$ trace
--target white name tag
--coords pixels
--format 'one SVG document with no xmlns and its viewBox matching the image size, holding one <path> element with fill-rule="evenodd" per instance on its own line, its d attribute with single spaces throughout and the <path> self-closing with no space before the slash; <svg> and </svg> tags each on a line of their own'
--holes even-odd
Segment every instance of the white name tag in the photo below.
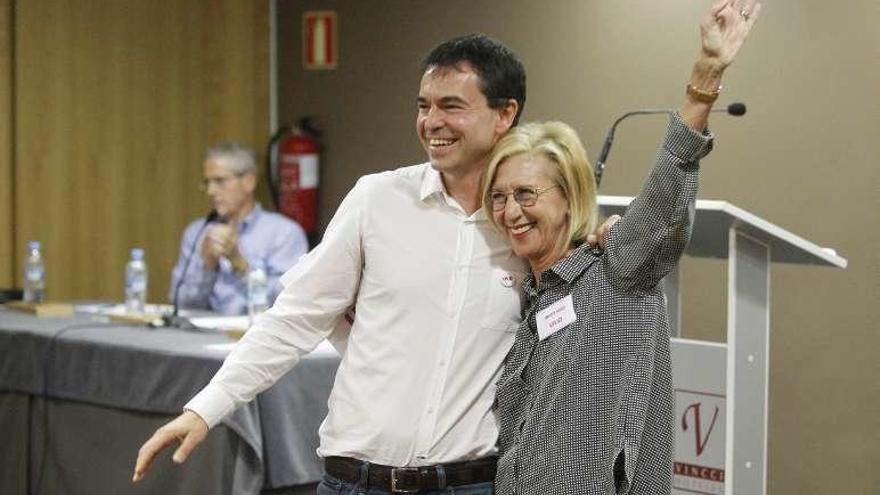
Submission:
<svg viewBox="0 0 880 495">
<path fill-rule="evenodd" d="M 570 295 L 554 303 L 550 306 L 536 313 L 536 320 L 539 338 L 543 340 L 576 320 L 576 316 L 574 310 L 572 296 Z"/>
</svg>

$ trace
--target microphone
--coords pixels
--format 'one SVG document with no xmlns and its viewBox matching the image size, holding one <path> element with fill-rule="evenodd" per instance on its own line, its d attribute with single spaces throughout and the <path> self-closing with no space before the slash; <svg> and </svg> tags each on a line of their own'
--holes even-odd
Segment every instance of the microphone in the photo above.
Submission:
<svg viewBox="0 0 880 495">
<path fill-rule="evenodd" d="M 200 237 L 207 225 L 218 220 L 219 214 L 216 209 L 212 209 L 205 218 L 195 236 L 195 241 L 190 249 L 186 259 L 179 279 L 175 287 L 173 298 L 173 309 L 172 313 L 163 315 L 162 320 L 163 326 L 184 329 L 196 329 L 195 325 L 185 317 L 178 316 L 179 310 L 179 292 L 198 243 Z"/>
<path fill-rule="evenodd" d="M 209 213 L 205 218 L 205 225 L 216 221 L 220 218 L 218 211 L 216 209 L 212 209 Z"/>
<path fill-rule="evenodd" d="M 746 105 L 741 102 L 735 102 L 730 104 L 724 109 L 714 109 L 710 111 L 714 112 L 725 111 L 729 114 L 733 116 L 743 116 L 746 112 Z"/>
<path fill-rule="evenodd" d="M 594 172 L 597 189 L 600 185 L 606 161 L 612 145 L 616 128 L 619 123 L 630 116 L 637 115 L 666 114 L 671 114 L 676 111 L 673 109 L 641 109 L 628 112 L 624 114 L 615 121 L 609 130 L 601 151 L 597 159 Z M 739 102 L 734 102 L 723 108 L 716 108 L 709 111 L 713 113 L 718 112 L 725 112 L 732 116 L 743 116 L 746 112 L 746 104 Z"/>
</svg>

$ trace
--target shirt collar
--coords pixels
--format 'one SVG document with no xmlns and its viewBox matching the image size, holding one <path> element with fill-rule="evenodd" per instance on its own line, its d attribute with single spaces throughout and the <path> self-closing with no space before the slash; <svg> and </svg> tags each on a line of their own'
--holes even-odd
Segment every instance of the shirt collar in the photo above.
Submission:
<svg viewBox="0 0 880 495">
<path fill-rule="evenodd" d="M 422 177 L 420 188 L 420 200 L 424 202 L 431 197 L 438 197 L 447 204 L 451 206 L 456 203 L 454 199 L 448 195 L 442 180 L 440 172 L 433 168 L 430 163 L 426 163 L 425 172 Z M 488 216 L 482 207 L 474 213 L 472 217 L 473 221 L 488 221 Z M 455 206 L 456 210 L 461 207 Z"/>
<path fill-rule="evenodd" d="M 603 253 L 599 248 L 594 249 L 589 244 L 585 243 L 576 248 L 566 257 L 559 260 L 548 269 L 543 272 L 541 277 L 543 282 L 542 287 L 548 287 L 557 285 L 562 282 L 569 284 L 579 277 L 594 263 L 599 260 Z M 530 273 L 522 282 L 522 287 L 527 293 L 532 294 L 536 293 L 539 289 L 535 287 L 535 280 L 534 275 Z"/>
<path fill-rule="evenodd" d="M 425 172 L 422 178 L 420 190 L 420 199 L 424 201 L 431 196 L 438 194 L 445 194 L 445 190 L 440 173 L 431 166 L 430 163 L 426 163 Z"/>
</svg>

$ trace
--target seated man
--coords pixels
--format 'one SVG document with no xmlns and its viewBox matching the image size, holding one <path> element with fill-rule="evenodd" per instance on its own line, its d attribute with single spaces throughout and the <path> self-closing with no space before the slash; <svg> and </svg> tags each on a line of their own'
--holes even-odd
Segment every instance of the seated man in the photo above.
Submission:
<svg viewBox="0 0 880 495">
<path fill-rule="evenodd" d="M 205 155 L 202 187 L 217 215 L 217 221 L 210 223 L 199 233 L 205 219 L 201 218 L 190 223 L 184 232 L 178 261 L 173 271 L 169 299 L 173 301 L 176 286 L 183 276 L 178 297 L 179 305 L 183 308 L 210 309 L 227 315 L 244 314 L 247 310 L 247 275 L 251 269 L 262 268 L 267 276 L 270 305 L 280 291 L 279 277 L 296 263 L 308 249 L 308 241 L 302 228 L 296 223 L 280 214 L 264 211 L 254 197 L 257 180 L 257 171 L 254 152 L 241 144 L 224 143 L 207 148 Z M 199 243 L 185 274 L 183 273 L 187 258 L 194 251 L 194 243 Z"/>
</svg>

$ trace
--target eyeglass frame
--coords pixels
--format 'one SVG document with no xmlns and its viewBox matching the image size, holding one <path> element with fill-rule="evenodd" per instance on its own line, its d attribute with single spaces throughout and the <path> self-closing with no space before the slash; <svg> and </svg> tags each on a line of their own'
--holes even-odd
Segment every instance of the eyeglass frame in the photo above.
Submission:
<svg viewBox="0 0 880 495">
<path fill-rule="evenodd" d="M 561 186 L 558 184 L 554 184 L 544 188 L 538 188 L 530 186 L 518 186 L 509 192 L 493 191 L 488 192 L 488 199 L 493 211 L 498 212 L 506 208 L 508 196 L 513 196 L 514 200 L 522 207 L 530 207 L 536 204 L 541 194 L 548 191 Z M 534 198 L 530 201 L 525 201 L 521 200 L 517 197 L 517 193 L 524 193 L 534 193 Z M 494 200 L 495 195 L 503 195 L 504 199 L 503 203 L 498 203 Z"/>
<path fill-rule="evenodd" d="M 233 173 L 233 174 L 225 176 L 209 178 L 203 178 L 200 182 L 198 187 L 200 191 L 207 192 L 211 184 L 215 185 L 218 188 L 222 188 L 230 181 L 236 179 L 240 179 L 247 174 L 237 173 Z"/>
</svg>

